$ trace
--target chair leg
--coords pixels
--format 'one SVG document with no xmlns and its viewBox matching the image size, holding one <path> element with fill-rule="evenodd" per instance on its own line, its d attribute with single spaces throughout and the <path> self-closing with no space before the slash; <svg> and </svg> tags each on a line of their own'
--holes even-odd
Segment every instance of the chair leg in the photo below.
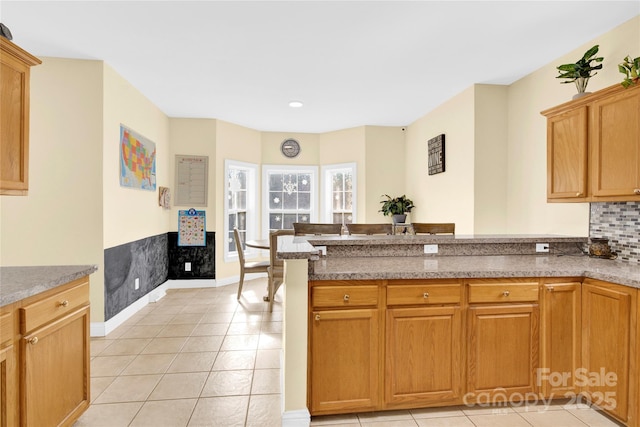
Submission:
<svg viewBox="0 0 640 427">
<path fill-rule="evenodd" d="M 240 277 L 239 281 L 237 297 L 238 301 L 240 299 L 243 286 L 244 278 L 244 271 L 241 271 L 240 273 Z"/>
</svg>

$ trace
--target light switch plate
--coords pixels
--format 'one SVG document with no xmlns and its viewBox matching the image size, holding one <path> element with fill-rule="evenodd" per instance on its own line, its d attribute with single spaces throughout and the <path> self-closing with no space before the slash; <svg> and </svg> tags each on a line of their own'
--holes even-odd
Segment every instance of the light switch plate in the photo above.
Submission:
<svg viewBox="0 0 640 427">
<path fill-rule="evenodd" d="M 185 270 L 186 272 L 190 272 L 191 270 L 191 262 L 185 262 Z"/>
</svg>

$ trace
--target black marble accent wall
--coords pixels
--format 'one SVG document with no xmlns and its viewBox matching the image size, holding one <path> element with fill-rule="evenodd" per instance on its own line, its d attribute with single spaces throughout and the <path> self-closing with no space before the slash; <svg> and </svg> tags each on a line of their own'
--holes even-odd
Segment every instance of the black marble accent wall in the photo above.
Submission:
<svg viewBox="0 0 640 427">
<path fill-rule="evenodd" d="M 104 253 L 105 297 L 105 320 L 108 320 L 167 280 L 169 259 L 168 254 L 168 244 L 167 233 L 105 249 Z M 135 289 L 135 278 L 139 278 L 139 289 Z"/>
<path fill-rule="evenodd" d="M 618 259 L 631 262 L 640 263 L 640 202 L 601 202 L 590 204 L 590 237 L 608 238 L 612 250 L 618 254 Z"/>
<path fill-rule="evenodd" d="M 168 248 L 169 264 L 168 279 L 215 279 L 215 233 L 207 231 L 206 236 L 206 246 L 177 246 L 178 236 L 178 232 L 168 232 Z M 185 271 L 185 263 L 191 262 L 191 271 Z"/>
</svg>

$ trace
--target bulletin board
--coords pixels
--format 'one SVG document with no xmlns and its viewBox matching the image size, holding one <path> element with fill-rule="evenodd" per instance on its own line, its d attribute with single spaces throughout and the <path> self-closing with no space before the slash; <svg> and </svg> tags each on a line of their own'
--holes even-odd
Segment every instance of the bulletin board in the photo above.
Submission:
<svg viewBox="0 0 640 427">
<path fill-rule="evenodd" d="M 178 231 L 178 246 L 206 246 L 206 216 L 205 211 L 198 211 L 193 208 L 186 210 L 179 210 Z"/>
</svg>

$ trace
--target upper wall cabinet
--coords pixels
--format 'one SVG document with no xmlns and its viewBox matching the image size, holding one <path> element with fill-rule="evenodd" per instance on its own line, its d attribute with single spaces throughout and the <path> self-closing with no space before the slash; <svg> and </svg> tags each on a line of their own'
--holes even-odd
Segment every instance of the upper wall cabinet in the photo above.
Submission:
<svg viewBox="0 0 640 427">
<path fill-rule="evenodd" d="M 617 84 L 610 87 L 542 112 L 547 118 L 547 196 L 549 202 L 629 201 L 640 201 L 640 85 L 626 89 Z"/>
<path fill-rule="evenodd" d="M 28 190 L 29 118 L 29 93 L 30 67 L 41 63 L 41 61 L 5 38 L 0 37 L 0 159 L 0 194 L 11 195 L 26 195 Z"/>
</svg>

